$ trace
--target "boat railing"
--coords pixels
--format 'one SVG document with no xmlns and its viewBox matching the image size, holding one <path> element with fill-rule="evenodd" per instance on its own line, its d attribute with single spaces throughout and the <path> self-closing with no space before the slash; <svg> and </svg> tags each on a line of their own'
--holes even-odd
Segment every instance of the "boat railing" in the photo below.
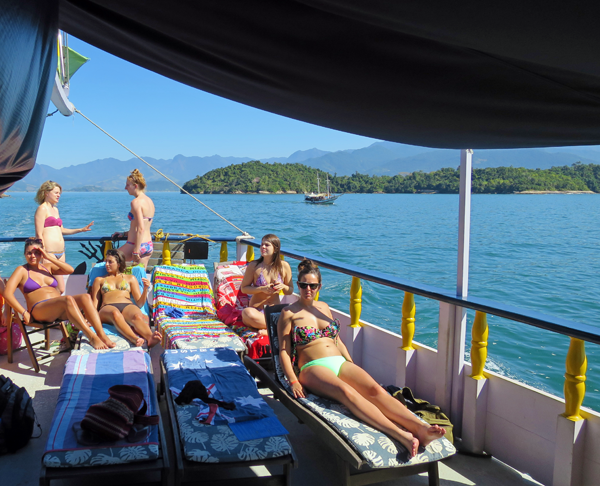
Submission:
<svg viewBox="0 0 600 486">
<path fill-rule="evenodd" d="M 600 415 L 583 412 L 581 408 L 585 392 L 587 361 L 584 341 L 600 345 L 600 330 L 588 325 L 474 296 L 461 297 L 450 291 L 304 252 L 282 248 L 281 253 L 286 257 L 298 260 L 309 258 L 321 267 L 350 276 L 352 280 L 349 299 L 349 316 L 348 325 L 350 336 L 349 350 L 361 339 L 361 331 L 377 327 L 360 321 L 362 298 L 361 280 L 365 280 L 404 292 L 402 311 L 401 337 L 386 331 L 390 341 L 401 344 L 394 349 L 395 356 L 389 358 L 386 364 L 396 366 L 396 375 L 407 379 L 409 367 L 414 372 L 415 353 L 435 353 L 435 401 L 449 411 L 459 437 L 462 433 L 464 445 L 473 452 L 483 452 L 487 409 L 486 381 L 495 375 L 484 369 L 487 357 L 488 333 L 487 314 L 493 315 L 567 336 L 571 339 L 566 361 L 563 414 L 559 412 L 553 443 L 571 445 L 558 448 L 552 459 L 555 474 L 564 474 L 564 467 L 572 469 L 577 462 L 573 459 L 582 442 L 577 440 L 584 419 L 595 417 L 594 427 L 600 426 Z M 437 351 L 412 342 L 415 332 L 415 295 L 439 301 L 440 314 Z M 254 248 L 260 248 L 260 243 L 251 237 L 210 236 L 210 241 L 220 243 L 219 261 L 229 261 L 229 244 L 235 242 L 235 259 L 243 261 L 254 260 Z M 472 329 L 471 364 L 464 363 L 466 315 L 467 308 L 476 311 Z M 71 242 L 98 241 L 101 248 L 106 248 L 105 242 L 110 241 L 111 237 L 69 236 L 64 239 Z M 199 241 L 204 239 L 191 235 L 169 235 L 169 241 L 174 242 L 186 240 Z M 24 241 L 26 238 L 0 238 L 0 243 Z M 541 477 L 547 479 L 547 465 L 540 463 Z M 554 403 L 550 408 L 554 411 L 559 404 Z"/>
</svg>

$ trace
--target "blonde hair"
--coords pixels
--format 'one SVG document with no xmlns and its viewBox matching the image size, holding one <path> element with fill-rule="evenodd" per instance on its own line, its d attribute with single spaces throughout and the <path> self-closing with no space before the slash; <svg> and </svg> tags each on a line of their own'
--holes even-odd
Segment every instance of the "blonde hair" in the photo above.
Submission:
<svg viewBox="0 0 600 486">
<path fill-rule="evenodd" d="M 51 191 L 57 187 L 59 188 L 62 194 L 62 187 L 56 182 L 48 180 L 42 184 L 38 190 L 36 195 L 34 199 L 40 205 L 45 202 L 46 193 Z"/>
<path fill-rule="evenodd" d="M 146 182 L 143 175 L 142 174 L 138 169 L 134 169 L 128 177 L 128 178 L 132 183 L 137 184 L 138 188 L 143 191 L 145 190 L 146 186 Z"/>
</svg>

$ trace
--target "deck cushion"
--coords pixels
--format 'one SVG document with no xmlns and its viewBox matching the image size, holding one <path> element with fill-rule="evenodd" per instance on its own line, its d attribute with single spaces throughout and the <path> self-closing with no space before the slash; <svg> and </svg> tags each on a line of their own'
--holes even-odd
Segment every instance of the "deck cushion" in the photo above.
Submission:
<svg viewBox="0 0 600 486">
<path fill-rule="evenodd" d="M 143 391 L 149 408 L 148 415 L 158 414 L 154 381 L 151 372 L 151 360 L 147 353 L 135 349 L 121 353 L 87 354 L 72 356 L 67 360 L 60 392 L 43 458 L 43 464 L 48 467 L 78 467 L 107 465 L 153 460 L 159 458 L 158 426 L 150 426 L 150 432 L 147 438 L 138 443 L 130 443 L 124 440 L 108 442 L 93 447 L 79 445 L 72 428 L 74 424 L 81 421 L 90 405 L 102 402 L 108 398 L 108 387 L 118 384 L 138 385 Z"/>
<path fill-rule="evenodd" d="M 179 405 L 173 403 L 176 412 L 182 448 L 186 459 L 196 462 L 218 462 L 225 463 L 274 458 L 291 454 L 291 445 L 285 436 L 273 436 L 244 441 L 239 440 L 228 425 L 208 425 L 200 423 L 196 417 L 199 409 L 197 404 Z M 235 369 L 237 378 L 236 387 L 240 392 L 240 398 L 248 402 L 255 400 L 263 402 L 261 408 L 270 416 L 267 420 L 276 419 L 272 411 L 264 401 L 256 388 L 256 384 L 233 350 L 204 349 L 200 350 L 169 350 L 164 353 L 163 358 L 170 386 L 173 391 L 181 389 L 188 380 L 201 379 L 206 386 L 206 370 L 223 370 L 227 373 Z M 254 406 L 240 404 L 236 398 L 237 412 L 241 413 L 245 410 L 253 412 Z M 217 391 L 215 398 L 223 400 L 226 398 Z"/>
</svg>

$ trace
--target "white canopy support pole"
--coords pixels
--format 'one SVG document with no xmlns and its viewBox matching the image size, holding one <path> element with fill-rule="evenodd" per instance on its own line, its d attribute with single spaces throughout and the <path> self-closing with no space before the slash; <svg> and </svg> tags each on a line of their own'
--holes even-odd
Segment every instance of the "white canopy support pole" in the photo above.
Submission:
<svg viewBox="0 0 600 486">
<path fill-rule="evenodd" d="M 467 297 L 468 293 L 470 240 L 471 206 L 472 166 L 472 149 L 461 150 L 460 179 L 459 209 L 458 254 L 457 279 L 457 297 Z M 464 390 L 464 359 L 467 317 L 466 308 L 456 307 L 456 312 L 454 332 L 452 406 L 456 429 L 460 431 L 462 427 L 462 417 Z"/>
</svg>

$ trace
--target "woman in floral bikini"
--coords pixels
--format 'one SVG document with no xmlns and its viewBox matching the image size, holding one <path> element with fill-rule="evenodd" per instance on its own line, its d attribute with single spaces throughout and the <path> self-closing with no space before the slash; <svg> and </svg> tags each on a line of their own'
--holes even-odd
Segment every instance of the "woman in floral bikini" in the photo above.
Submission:
<svg viewBox="0 0 600 486">
<path fill-rule="evenodd" d="M 315 301 L 315 297 L 321 286 L 321 274 L 316 264 L 309 260 L 303 260 L 298 267 L 299 300 L 282 311 L 278 324 L 281 364 L 295 397 L 305 397 L 305 387 L 315 394 L 335 400 L 345 405 L 356 417 L 399 441 L 406 447 L 411 457 L 416 455 L 419 445 L 424 446 L 444 435 L 446 430 L 436 425 L 431 426 L 422 422 L 403 405 L 384 390 L 366 371 L 354 364 L 339 335 L 340 325 L 338 320 L 333 318 L 328 305 L 321 301 Z M 292 357 L 297 357 L 297 364 L 301 369 L 298 377 L 294 370 Z"/>
</svg>

